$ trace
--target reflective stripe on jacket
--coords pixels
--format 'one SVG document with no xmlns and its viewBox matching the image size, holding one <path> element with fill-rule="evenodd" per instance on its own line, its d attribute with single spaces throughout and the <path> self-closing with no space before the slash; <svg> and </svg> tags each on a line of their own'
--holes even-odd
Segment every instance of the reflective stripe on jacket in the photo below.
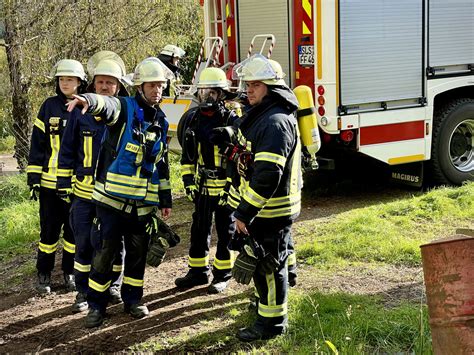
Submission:
<svg viewBox="0 0 474 355">
<path fill-rule="evenodd" d="M 88 101 L 90 113 L 103 119 L 107 125 L 97 163 L 96 181 L 92 197 L 95 202 L 121 211 L 129 214 L 135 206 L 139 216 L 151 213 L 159 203 L 159 208 L 171 208 L 171 187 L 169 179 L 169 169 L 167 157 L 166 137 L 168 126 L 164 113 L 157 107 L 151 107 L 145 103 L 139 94 L 133 98 L 117 98 L 91 94 L 84 94 L 83 97 Z M 147 137 L 147 129 L 152 124 L 161 129 L 161 133 L 157 134 L 148 155 L 143 156 L 142 144 L 137 139 L 140 133 Z M 143 118 L 138 125 L 136 114 L 140 108 L 143 109 Z M 149 140 L 152 140 L 152 135 L 148 135 Z"/>
<path fill-rule="evenodd" d="M 181 159 L 181 174 L 184 186 L 196 185 L 202 194 L 212 196 L 218 196 L 222 191 L 226 183 L 225 159 L 221 153 L 219 147 L 210 142 L 210 138 L 212 134 L 212 129 L 233 124 L 238 117 L 234 112 L 229 110 L 222 106 L 215 111 L 209 114 L 203 114 L 199 108 L 194 108 L 188 111 L 188 117 L 184 118 L 188 124 L 184 129 L 190 130 L 194 131 L 195 141 L 193 142 L 186 141 L 183 145 L 183 149 Z"/>
<path fill-rule="evenodd" d="M 149 204 L 159 205 L 159 200 L 158 195 L 160 180 L 155 164 L 161 160 L 166 147 L 166 134 L 168 127 L 167 121 L 165 121 L 165 127 L 161 127 L 160 132 L 153 133 L 153 144 L 151 152 L 148 155 L 144 150 L 145 143 L 139 141 L 138 134 L 143 134 L 144 138 L 151 136 L 150 132 L 146 132 L 152 124 L 144 120 L 143 111 L 138 105 L 134 98 L 126 98 L 127 106 L 127 122 L 116 152 L 117 156 L 108 169 L 105 181 L 105 191 L 114 196 L 126 198 L 134 200 L 141 200 Z"/>
<path fill-rule="evenodd" d="M 27 171 L 27 182 L 29 186 L 39 184 L 43 187 L 51 189 L 56 189 L 57 178 L 58 174 L 58 160 L 60 149 L 61 137 L 63 136 L 65 127 L 70 116 L 66 109 L 66 99 L 62 96 L 54 96 L 45 100 L 41 107 L 37 117 L 34 122 L 31 140 Z M 74 109 L 75 113 L 79 112 L 79 109 Z"/>
<path fill-rule="evenodd" d="M 72 187 L 71 179 L 74 174 L 75 178 L 75 183 L 73 187 L 73 193 L 77 197 L 87 200 L 91 200 L 95 182 L 94 177 L 96 164 L 101 144 L 105 129 L 105 124 L 100 122 L 100 118 L 96 119 L 91 114 L 83 115 L 78 111 L 74 110 L 69 119 L 61 142 L 61 148 L 59 156 L 58 171 L 58 181 L 57 185 L 58 189 Z"/>
<path fill-rule="evenodd" d="M 296 119 L 293 114 L 296 107 L 296 98 L 289 103 L 285 100 L 267 96 L 259 105 L 251 108 L 243 119 L 238 132 L 238 139 L 240 144 L 253 154 L 252 168 L 248 174 L 247 179 L 241 178 L 239 189 L 240 201 L 234 216 L 248 225 L 255 217 L 266 218 L 275 218 L 282 217 L 292 219 L 296 218 L 299 214 L 301 206 L 301 190 L 302 186 L 301 165 L 301 147 Z"/>
</svg>

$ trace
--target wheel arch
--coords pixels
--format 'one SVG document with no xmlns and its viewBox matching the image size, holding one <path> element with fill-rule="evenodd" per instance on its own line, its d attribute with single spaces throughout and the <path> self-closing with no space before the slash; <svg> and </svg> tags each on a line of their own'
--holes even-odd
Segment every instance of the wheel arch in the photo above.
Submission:
<svg viewBox="0 0 474 355">
<path fill-rule="evenodd" d="M 458 98 L 469 98 L 474 99 L 474 85 L 464 86 L 455 88 L 445 91 L 439 93 L 434 96 L 433 104 L 434 108 L 433 113 L 435 114 L 440 108 L 444 106 L 449 102 L 454 100 Z"/>
</svg>

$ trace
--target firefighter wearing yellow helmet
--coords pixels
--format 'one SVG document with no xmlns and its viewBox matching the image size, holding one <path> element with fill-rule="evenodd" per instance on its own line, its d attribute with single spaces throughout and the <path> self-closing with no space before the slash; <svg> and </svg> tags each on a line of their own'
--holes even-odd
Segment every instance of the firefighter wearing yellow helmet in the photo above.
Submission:
<svg viewBox="0 0 474 355">
<path fill-rule="evenodd" d="M 27 180 L 31 193 L 31 198 L 35 200 L 39 198 L 40 218 L 41 229 L 36 268 L 38 273 L 37 291 L 41 293 L 51 293 L 51 272 L 54 267 L 56 251 L 58 247 L 60 233 L 63 228 L 63 247 L 62 269 L 66 286 L 69 291 L 75 290 L 73 270 L 75 246 L 73 234 L 69 225 L 69 213 L 70 205 L 55 194 L 58 175 L 58 155 L 60 151 L 60 143 L 64 133 L 64 127 L 72 115 L 80 112 L 76 109 L 73 114 L 66 111 L 65 105 L 75 95 L 84 91 L 86 84 L 86 75 L 80 62 L 70 59 L 64 59 L 57 62 L 51 72 L 51 76 L 55 78 L 57 95 L 46 99 L 41 107 L 33 126 L 27 171 Z"/>
<path fill-rule="evenodd" d="M 132 81 L 137 90 L 135 97 L 110 97 L 93 94 L 78 95 L 70 104 L 67 110 L 72 110 L 78 104 L 83 106 L 83 111 L 100 118 L 107 126 L 97 163 L 96 178 L 92 199 L 96 205 L 96 213 L 90 238 L 97 242 L 88 283 L 89 287 L 87 298 L 89 309 L 85 324 L 89 328 L 96 327 L 102 324 L 109 296 L 114 256 L 120 246 L 123 235 L 126 253 L 121 293 L 124 305 L 124 311 L 136 318 L 142 318 L 149 314 L 147 307 L 141 303 L 143 291 L 145 266 L 149 244 L 156 258 L 161 261 L 168 247 L 173 246 L 171 241 L 159 240 L 161 244 L 157 247 L 150 244 L 150 237 L 156 234 L 158 208 L 164 220 L 171 216 L 171 188 L 169 180 L 169 167 L 167 157 L 167 139 L 168 123 L 164 114 L 159 105 L 164 87 L 169 76 L 166 66 L 157 58 L 152 57 L 144 60 L 136 66 Z"/>
<path fill-rule="evenodd" d="M 95 216 L 96 207 L 92 200 L 92 193 L 94 189 L 94 179 L 96 163 L 101 145 L 101 139 L 105 130 L 105 124 L 88 114 L 84 116 L 72 115 L 66 126 L 58 161 L 58 193 L 67 201 L 73 196 L 70 219 L 76 245 L 74 261 L 74 273 L 77 291 L 76 299 L 72 307 L 74 313 L 88 310 L 87 296 L 89 273 L 90 272 L 93 253 L 93 248 L 90 237 L 90 232 Z M 87 67 L 91 80 L 87 91 L 108 96 L 129 96 L 122 81 L 126 71 L 124 62 L 116 53 L 109 51 L 99 51 L 88 60 Z M 120 288 L 122 276 L 124 250 L 123 246 L 118 249 L 114 259 L 111 282 L 109 302 L 115 304 L 121 303 Z M 75 184 L 72 184 L 72 176 L 75 176 Z"/>
<path fill-rule="evenodd" d="M 252 158 L 237 163 L 240 179 L 240 200 L 234 213 L 238 238 L 240 252 L 235 262 L 232 273 L 237 282 L 248 284 L 253 277 L 258 297 L 258 312 L 257 319 L 253 326 L 239 330 L 237 335 L 240 340 L 248 341 L 270 338 L 283 333 L 287 327 L 287 307 L 288 279 L 287 264 L 290 253 L 289 247 L 292 223 L 300 212 L 302 179 L 300 158 L 301 154 L 301 146 L 296 118 L 294 114 L 298 107 L 298 101 L 293 93 L 284 82 L 284 74 L 278 63 L 258 54 L 251 57 L 234 67 L 233 77 L 244 82 L 250 107 L 243 117 L 237 133 L 237 146 Z"/>
<path fill-rule="evenodd" d="M 227 247 L 233 232 L 233 223 L 231 217 L 231 210 L 225 206 L 225 200 L 220 200 L 226 184 L 225 160 L 219 148 L 211 142 L 212 133 L 215 128 L 234 124 L 238 117 L 234 112 L 225 108 L 224 101 L 235 96 L 229 90 L 226 74 L 219 68 L 205 68 L 200 74 L 197 86 L 197 96 L 200 103 L 198 107 L 192 109 L 185 113 L 180 121 L 178 132 L 178 137 L 182 146 L 181 167 L 181 174 L 187 197 L 194 205 L 193 222 L 192 222 L 188 263 L 189 270 L 186 275 L 175 280 L 175 284 L 181 288 L 188 288 L 208 283 L 211 269 L 213 277 L 208 289 L 208 293 L 219 293 L 224 291 L 231 277 L 232 257 Z M 211 266 L 209 255 L 213 215 L 218 239 L 216 252 Z"/>
</svg>

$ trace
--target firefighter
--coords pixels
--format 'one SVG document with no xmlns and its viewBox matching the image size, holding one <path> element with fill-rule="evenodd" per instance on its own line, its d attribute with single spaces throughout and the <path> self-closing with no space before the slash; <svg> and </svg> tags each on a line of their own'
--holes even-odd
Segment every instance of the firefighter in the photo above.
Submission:
<svg viewBox="0 0 474 355">
<path fill-rule="evenodd" d="M 184 57 L 186 52 L 181 48 L 175 45 L 168 44 L 163 48 L 158 57 L 174 74 L 174 78 L 168 81 L 167 86 L 163 92 L 163 96 L 175 96 L 176 90 L 176 85 L 181 82 L 180 73 L 180 68 L 179 64 L 180 60 Z"/>
<path fill-rule="evenodd" d="M 27 182 L 30 188 L 30 197 L 36 201 L 39 197 L 40 229 L 40 237 L 36 267 L 38 275 L 37 291 L 43 294 L 51 293 L 51 272 L 54 268 L 55 254 L 58 246 L 61 229 L 63 230 L 63 247 L 62 268 L 65 285 L 69 291 L 75 290 L 75 285 L 73 273 L 74 255 L 75 249 L 74 238 L 68 222 L 70 204 L 64 201 L 57 195 L 56 190 L 58 167 L 58 155 L 60 151 L 60 140 L 63 135 L 66 124 L 71 114 L 67 112 L 65 104 L 73 99 L 73 95 L 83 92 L 86 86 L 86 76 L 82 64 L 75 60 L 63 59 L 56 64 L 52 71 L 56 81 L 56 96 L 50 97 L 43 103 L 34 124 L 31 140 L 27 171 Z"/>
<path fill-rule="evenodd" d="M 121 291 L 125 312 L 136 318 L 142 318 L 149 314 L 148 308 L 140 302 L 143 295 L 144 275 L 151 230 L 156 218 L 157 208 L 161 210 L 161 218 L 168 219 L 171 214 L 171 191 L 166 142 L 168 123 L 164 114 L 159 105 L 164 87 L 169 76 L 164 76 L 167 69 L 157 58 L 147 58 L 136 66 L 133 77 L 133 83 L 137 90 L 135 97 L 109 97 L 93 94 L 86 94 L 79 96 L 69 104 L 68 110 L 72 110 L 78 104 L 83 106 L 83 113 L 87 112 L 104 120 L 107 127 L 97 162 L 96 180 L 92 197 L 97 206 L 91 233 L 91 239 L 94 244 L 94 253 L 89 279 L 87 300 L 89 304 L 89 311 L 85 320 L 85 327 L 90 328 L 100 326 L 103 322 L 108 299 L 108 289 L 111 283 L 112 264 L 123 234 L 125 246 L 124 274 Z"/>
<path fill-rule="evenodd" d="M 294 113 L 299 105 L 292 91 L 285 84 L 281 67 L 278 63 L 256 54 L 243 62 L 234 69 L 239 79 L 245 82 L 250 107 L 239 126 L 237 139 L 239 145 L 246 154 L 241 154 L 237 162 L 237 169 L 241 178 L 240 191 L 241 199 L 234 213 L 237 234 L 243 245 L 232 270 L 232 275 L 238 282 L 246 284 L 253 278 L 259 298 L 257 321 L 250 327 L 241 329 L 237 335 L 240 340 L 247 341 L 271 338 L 284 332 L 287 327 L 287 309 L 288 275 L 287 267 L 288 249 L 292 223 L 300 213 L 302 179 L 300 166 L 301 147 L 296 119 Z"/>
<path fill-rule="evenodd" d="M 61 145 L 59 160 L 58 181 L 57 186 L 59 194 L 67 201 L 73 196 L 70 217 L 71 226 L 76 244 L 76 249 L 74 265 L 74 273 L 77 291 L 76 299 L 72 307 L 73 312 L 81 312 L 88 309 L 87 297 L 88 281 L 91 264 L 93 249 L 90 238 L 90 232 L 95 212 L 95 205 L 92 201 L 92 192 L 94 188 L 94 176 L 96 163 L 105 126 L 100 120 L 90 115 L 81 116 L 73 114 L 67 123 Z M 108 51 L 100 51 L 92 56 L 88 62 L 88 70 L 93 80 L 86 91 L 108 96 L 128 96 L 127 91 L 121 81 L 126 72 L 122 59 L 115 53 Z M 113 304 L 121 303 L 120 288 L 123 265 L 123 245 L 117 251 L 113 267 L 112 279 L 109 302 Z M 71 182 L 73 174 L 75 178 L 74 187 Z"/>
<path fill-rule="evenodd" d="M 191 109 L 183 116 L 180 129 L 182 147 L 181 166 L 181 174 L 187 197 L 194 203 L 195 208 L 191 230 L 191 236 L 188 262 L 189 270 L 186 275 L 175 280 L 175 284 L 181 288 L 188 288 L 209 283 L 209 250 L 211 238 L 212 220 L 214 215 L 217 234 L 218 238 L 217 249 L 212 266 L 213 279 L 208 288 L 208 292 L 213 294 L 222 292 L 226 288 L 231 275 L 232 260 L 228 246 L 233 230 L 233 223 L 231 217 L 231 210 L 220 202 L 220 195 L 226 183 L 225 159 L 214 144 L 210 142 L 211 132 L 216 127 L 232 125 L 238 117 L 234 112 L 225 108 L 224 100 L 231 98 L 235 95 L 230 93 L 225 72 L 218 68 L 206 68 L 201 72 L 197 86 L 198 90 L 197 95 L 200 103 L 198 108 Z"/>
<path fill-rule="evenodd" d="M 231 158 L 227 163 L 227 178 L 228 182 L 222 194 L 222 199 L 226 199 L 226 205 L 233 210 L 237 208 L 240 202 L 240 196 L 238 191 L 240 183 L 240 178 L 237 172 L 235 161 L 234 163 Z M 215 129 L 212 136 L 214 143 L 218 143 L 222 146 L 234 144 L 235 134 L 242 119 L 236 120 L 237 125 L 235 125 L 229 130 L 226 128 Z M 296 254 L 294 248 L 294 241 L 291 235 L 290 235 L 288 247 L 288 257 L 287 261 L 288 269 L 288 283 L 291 288 L 297 285 L 297 271 Z M 245 92 L 239 92 L 237 100 L 230 103 L 240 111 L 240 101 L 244 106 L 245 111 L 252 107 L 248 102 L 247 96 Z M 251 299 L 250 309 L 257 309 L 258 299 L 258 294 L 256 299 Z M 271 59 L 268 59 L 271 65 L 279 68 L 280 64 Z M 227 133 L 223 133 L 223 129 L 227 129 Z"/>
</svg>

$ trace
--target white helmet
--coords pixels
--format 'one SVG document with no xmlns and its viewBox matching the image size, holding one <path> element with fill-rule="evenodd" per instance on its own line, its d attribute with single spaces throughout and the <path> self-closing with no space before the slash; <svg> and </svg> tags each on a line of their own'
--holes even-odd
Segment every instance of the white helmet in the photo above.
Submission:
<svg viewBox="0 0 474 355">
<path fill-rule="evenodd" d="M 179 47 L 174 45 L 170 45 L 170 44 L 164 47 L 160 53 L 160 54 L 165 55 L 167 55 L 173 57 L 181 58 L 185 55 L 185 51 Z"/>
<path fill-rule="evenodd" d="M 57 62 L 53 68 L 50 74 L 51 77 L 67 76 L 76 77 L 83 81 L 87 81 L 86 75 L 84 69 L 82 65 L 79 61 L 70 59 L 64 59 Z"/>
<path fill-rule="evenodd" d="M 150 57 L 145 59 L 136 66 L 135 70 L 133 75 L 132 82 L 134 86 L 138 86 L 146 82 L 165 82 L 174 78 L 174 74 L 165 65 L 165 64 L 155 57 Z"/>
<path fill-rule="evenodd" d="M 121 81 L 124 75 L 126 75 L 126 70 L 125 65 L 123 61 L 120 56 L 113 52 L 104 50 L 96 53 L 88 59 L 87 68 L 89 73 L 92 78 L 97 75 L 104 75 L 111 76 Z"/>
<path fill-rule="evenodd" d="M 284 74 L 280 64 L 273 60 L 267 58 L 260 54 L 256 54 L 238 64 L 233 69 L 233 79 L 247 81 L 260 81 L 268 85 L 286 85 L 285 81 L 283 80 Z"/>
</svg>

